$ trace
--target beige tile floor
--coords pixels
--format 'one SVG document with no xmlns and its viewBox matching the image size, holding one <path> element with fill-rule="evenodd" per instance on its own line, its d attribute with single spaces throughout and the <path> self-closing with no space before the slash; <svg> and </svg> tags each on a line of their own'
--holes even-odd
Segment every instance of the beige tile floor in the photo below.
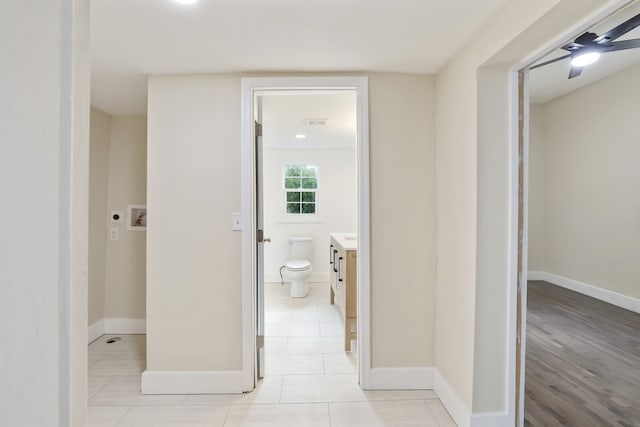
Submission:
<svg viewBox="0 0 640 427">
<path fill-rule="evenodd" d="M 310 293 L 304 300 L 289 298 L 287 285 L 267 284 L 265 294 L 266 316 L 266 376 L 253 392 L 239 395 L 229 394 L 205 395 L 140 395 L 140 376 L 145 367 L 145 335 L 121 335 L 121 340 L 112 344 L 105 343 L 110 336 L 104 336 L 89 345 L 89 384 L 88 425 L 93 427 L 136 426 L 194 427 L 199 426 L 419 426 L 455 427 L 455 424 L 433 391 L 362 391 L 357 384 L 356 361 L 354 354 L 343 352 L 342 320 L 335 306 L 329 305 L 328 284 L 312 285 Z"/>
</svg>

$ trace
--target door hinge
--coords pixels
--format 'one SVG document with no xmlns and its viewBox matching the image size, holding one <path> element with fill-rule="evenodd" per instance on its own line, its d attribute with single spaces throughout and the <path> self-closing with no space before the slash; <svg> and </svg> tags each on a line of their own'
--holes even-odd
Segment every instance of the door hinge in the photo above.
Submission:
<svg viewBox="0 0 640 427">
<path fill-rule="evenodd" d="M 257 122 L 255 122 L 255 136 L 258 137 L 258 136 L 261 137 L 262 135 L 262 124 Z"/>
<path fill-rule="evenodd" d="M 264 348 L 264 336 L 260 335 L 257 335 L 256 338 L 256 346 L 258 349 L 263 348 Z"/>
</svg>

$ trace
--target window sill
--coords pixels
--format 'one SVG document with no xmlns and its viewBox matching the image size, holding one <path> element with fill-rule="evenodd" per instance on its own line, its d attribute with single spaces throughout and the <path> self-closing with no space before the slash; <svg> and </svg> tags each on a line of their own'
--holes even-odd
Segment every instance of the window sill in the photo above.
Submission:
<svg viewBox="0 0 640 427">
<path fill-rule="evenodd" d="M 281 223 L 322 223 L 322 218 L 316 216 L 310 217 L 297 217 L 293 216 L 291 217 L 282 217 L 276 222 Z"/>
</svg>

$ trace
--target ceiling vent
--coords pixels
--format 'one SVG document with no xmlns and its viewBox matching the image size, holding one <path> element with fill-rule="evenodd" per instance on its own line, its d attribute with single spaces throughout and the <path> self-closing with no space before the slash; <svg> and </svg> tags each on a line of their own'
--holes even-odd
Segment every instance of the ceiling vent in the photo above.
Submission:
<svg viewBox="0 0 640 427">
<path fill-rule="evenodd" d="M 326 118 L 313 118 L 311 119 L 307 119 L 305 120 L 305 124 L 309 126 L 325 126 L 327 123 L 328 119 Z"/>
</svg>

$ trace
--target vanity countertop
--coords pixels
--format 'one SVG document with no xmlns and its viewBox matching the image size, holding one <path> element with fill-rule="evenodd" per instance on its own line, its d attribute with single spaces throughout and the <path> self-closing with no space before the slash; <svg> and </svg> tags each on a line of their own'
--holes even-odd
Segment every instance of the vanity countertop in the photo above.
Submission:
<svg viewBox="0 0 640 427">
<path fill-rule="evenodd" d="M 334 239 L 344 250 L 357 250 L 357 234 L 351 233 L 330 233 L 330 237 Z"/>
</svg>

